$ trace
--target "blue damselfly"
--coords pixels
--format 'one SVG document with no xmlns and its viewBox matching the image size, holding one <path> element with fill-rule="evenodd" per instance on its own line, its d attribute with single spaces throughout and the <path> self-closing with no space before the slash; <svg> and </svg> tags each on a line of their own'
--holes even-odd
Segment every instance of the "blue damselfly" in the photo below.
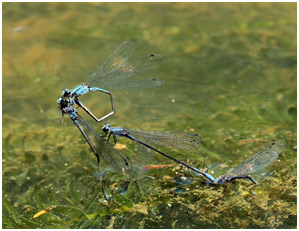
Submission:
<svg viewBox="0 0 299 231">
<path fill-rule="evenodd" d="M 142 89 L 158 87 L 166 83 L 162 80 L 156 79 L 146 79 L 124 82 L 120 82 L 134 75 L 150 69 L 156 64 L 161 62 L 162 58 L 160 55 L 154 54 L 147 55 L 135 61 L 129 62 L 128 59 L 132 56 L 134 49 L 134 43 L 127 41 L 120 45 L 92 75 L 87 81 L 71 90 L 66 89 L 62 90 L 61 98 L 67 99 L 70 105 L 74 107 L 79 106 L 95 120 L 99 122 L 105 119 L 115 113 L 115 108 L 113 100 L 113 96 L 111 92 L 104 89 L 119 89 L 123 90 Z M 112 111 L 99 119 L 77 98 L 83 95 L 95 91 L 99 91 L 110 96 Z"/>
</svg>

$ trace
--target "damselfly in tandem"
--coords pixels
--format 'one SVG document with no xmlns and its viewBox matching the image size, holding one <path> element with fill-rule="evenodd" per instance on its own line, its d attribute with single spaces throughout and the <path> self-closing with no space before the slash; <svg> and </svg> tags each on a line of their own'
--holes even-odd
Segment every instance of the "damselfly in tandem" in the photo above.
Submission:
<svg viewBox="0 0 299 231">
<path fill-rule="evenodd" d="M 184 166 L 202 175 L 208 179 L 207 183 L 216 184 L 220 184 L 229 183 L 234 181 L 238 179 L 246 179 L 257 185 L 259 184 L 257 182 L 250 174 L 258 173 L 260 171 L 264 171 L 264 169 L 277 159 L 283 145 L 283 141 L 273 139 L 262 149 L 255 154 L 251 156 L 246 160 L 240 164 L 228 171 L 228 173 L 216 179 L 209 174 L 191 166 L 164 153 L 150 145 L 147 143 L 152 143 L 164 146 L 173 147 L 177 148 L 184 147 L 189 150 L 191 147 L 199 144 L 199 139 L 193 134 L 183 133 L 179 133 L 175 135 L 171 134 L 165 134 L 153 132 L 139 131 L 129 130 L 125 128 L 117 127 L 111 128 L 109 124 L 105 124 L 102 129 L 104 132 L 104 137 L 108 135 L 108 141 L 112 135 L 116 143 L 116 136 L 125 137 L 132 140 L 137 142 Z M 193 139 L 187 139 L 188 135 L 193 135 Z M 144 138 L 145 142 L 141 141 L 140 138 Z"/>
</svg>

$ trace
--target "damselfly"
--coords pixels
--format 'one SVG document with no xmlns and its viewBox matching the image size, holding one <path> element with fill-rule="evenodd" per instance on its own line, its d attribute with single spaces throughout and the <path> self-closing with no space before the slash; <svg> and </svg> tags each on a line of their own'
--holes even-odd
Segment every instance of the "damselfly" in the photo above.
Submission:
<svg viewBox="0 0 299 231">
<path fill-rule="evenodd" d="M 107 140 L 109 140 L 112 134 L 115 142 L 117 141 L 116 136 L 126 137 L 143 145 L 148 148 L 153 150 L 158 153 L 186 167 L 197 173 L 198 173 L 204 176 L 210 181 L 214 181 L 214 178 L 210 175 L 177 159 L 173 157 L 168 155 L 161 151 L 148 144 L 148 143 L 152 143 L 168 147 L 171 147 L 179 149 L 195 150 L 198 148 L 201 141 L 201 137 L 196 134 L 186 133 L 182 132 L 178 133 L 164 133 L 141 131 L 128 130 L 128 129 L 120 127 L 110 127 L 110 124 L 105 124 L 102 129 L 104 133 L 104 137 L 108 136 Z M 135 137 L 141 137 L 146 141 L 144 142 Z"/>
<path fill-rule="evenodd" d="M 87 121 L 79 115 L 77 111 L 67 100 L 68 99 L 59 98 L 58 103 L 59 103 L 59 107 L 62 111 L 63 114 L 68 114 L 71 119 L 75 125 L 80 131 L 84 138 L 87 142 L 95 155 L 97 159 L 101 188 L 105 199 L 108 199 L 104 189 L 103 183 L 102 172 L 100 162 L 101 159 L 104 159 L 110 166 L 114 170 L 119 173 L 126 174 L 127 171 L 129 171 L 130 166 L 128 158 L 122 154 L 112 147 L 112 145 L 104 139 L 101 135 L 97 133 Z"/>
<path fill-rule="evenodd" d="M 119 82 L 134 75 L 150 69 L 156 64 L 161 62 L 162 58 L 160 55 L 154 54 L 147 55 L 135 61 L 129 62 L 128 59 L 132 56 L 134 49 L 134 43 L 127 41 L 120 45 L 106 60 L 99 69 L 95 71 L 89 79 L 84 83 L 76 87 L 72 90 L 65 89 L 63 90 L 60 98 L 66 99 L 72 107 L 80 107 L 84 110 L 94 119 L 99 122 L 115 113 L 115 108 L 113 100 L 113 96 L 111 92 L 104 89 L 124 89 L 124 90 L 152 88 L 160 86 L 166 83 L 162 80 L 156 79 L 147 79 L 123 82 Z M 80 96 L 93 91 L 99 91 L 110 96 L 112 111 L 98 119 L 78 98 Z"/>
</svg>

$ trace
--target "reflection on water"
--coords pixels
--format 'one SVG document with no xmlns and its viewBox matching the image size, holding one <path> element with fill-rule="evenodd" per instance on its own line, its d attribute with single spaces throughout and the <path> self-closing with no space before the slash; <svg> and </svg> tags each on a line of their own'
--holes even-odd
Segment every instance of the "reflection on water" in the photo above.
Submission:
<svg viewBox="0 0 299 231">
<path fill-rule="evenodd" d="M 2 147 L 3 151 L 3 228 L 239 228 L 295 228 L 296 224 L 296 145 L 297 92 L 296 87 L 296 3 L 64 3 L 3 3 L 3 113 Z M 258 150 L 266 142 L 274 138 L 282 139 L 286 145 L 278 161 L 269 169 L 270 175 L 258 188 L 244 182 L 223 187 L 201 185 L 200 178 L 158 156 L 151 164 L 163 166 L 146 172 L 143 178 L 134 183 L 130 183 L 125 194 L 118 193 L 126 186 L 125 178 L 108 172 L 105 178 L 106 191 L 114 192 L 112 201 L 103 202 L 97 177 L 96 161 L 88 147 L 69 119 L 60 125 L 61 115 L 56 102 L 63 88 L 70 89 L 86 81 L 115 48 L 124 41 L 132 41 L 136 46 L 133 59 L 152 53 L 163 55 L 163 62 L 151 71 L 137 76 L 136 79 L 151 78 L 164 80 L 166 84 L 160 88 L 131 91 L 112 90 L 115 100 L 116 113 L 106 121 L 114 126 L 157 131 L 180 131 L 196 133 L 203 137 L 203 144 L 197 152 L 162 149 L 169 154 L 204 170 L 216 163 L 232 166 Z M 89 96 L 86 102 L 91 109 L 105 116 L 111 108 L 105 97 L 98 94 Z M 130 156 L 135 153 L 133 143 L 120 140 L 126 149 L 120 150 Z M 49 212 L 33 220 L 33 214 L 50 207 Z M 93 124 L 99 132 L 103 124 Z"/>
</svg>

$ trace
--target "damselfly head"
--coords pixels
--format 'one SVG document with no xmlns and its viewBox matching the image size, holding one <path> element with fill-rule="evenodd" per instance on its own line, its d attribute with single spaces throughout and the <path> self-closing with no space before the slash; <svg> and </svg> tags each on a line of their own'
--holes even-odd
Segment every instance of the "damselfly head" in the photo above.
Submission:
<svg viewBox="0 0 299 231">
<path fill-rule="evenodd" d="M 63 89 L 62 92 L 61 96 L 64 97 L 70 97 L 71 93 L 68 89 Z"/>
<path fill-rule="evenodd" d="M 62 97 L 59 97 L 57 101 L 58 105 L 58 108 L 61 109 L 62 113 L 62 119 L 61 124 L 64 123 L 64 115 L 65 111 L 64 113 L 64 108 L 67 107 L 68 103 L 67 100 Z"/>
<path fill-rule="evenodd" d="M 57 102 L 59 106 L 57 106 L 61 109 L 62 109 L 68 106 L 69 103 L 68 100 L 64 99 L 66 98 L 60 97 L 59 97 L 57 101 Z"/>
<path fill-rule="evenodd" d="M 106 133 L 109 132 L 110 128 L 110 124 L 108 123 L 106 124 L 102 127 L 102 131 Z"/>
</svg>

